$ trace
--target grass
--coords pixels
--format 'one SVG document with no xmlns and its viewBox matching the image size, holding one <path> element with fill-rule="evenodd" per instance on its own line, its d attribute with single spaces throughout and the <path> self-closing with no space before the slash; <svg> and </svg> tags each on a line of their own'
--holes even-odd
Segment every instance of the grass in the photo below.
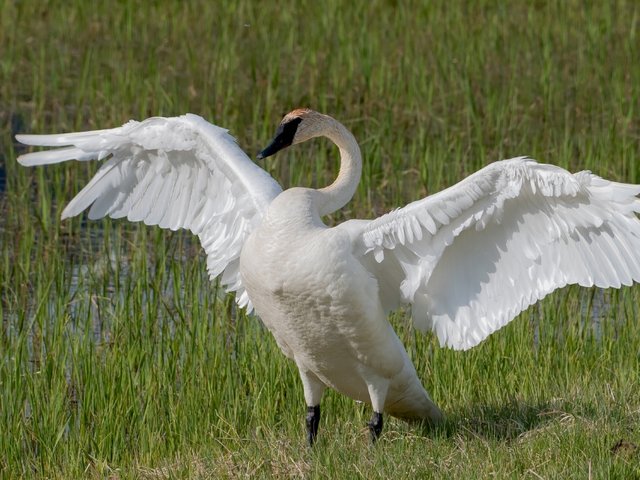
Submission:
<svg viewBox="0 0 640 480">
<path fill-rule="evenodd" d="M 256 319 L 245 316 L 207 280 L 204 259 L 196 240 L 185 232 L 172 233 L 118 221 L 88 222 L 84 216 L 60 223 L 61 209 L 94 173 L 96 165 L 78 163 L 25 170 L 14 161 L 23 148 L 13 142 L 15 132 L 56 132 L 117 126 L 132 118 L 195 112 L 231 130 L 247 153 L 257 152 L 269 140 L 283 112 L 306 105 L 342 119 L 360 141 L 365 158 L 364 177 L 354 201 L 327 221 L 371 217 L 453 184 L 490 161 L 524 154 L 574 170 L 588 169 L 613 180 L 640 183 L 640 122 L 639 8 L 635 2 L 453 2 L 248 2 L 52 2 L 0 0 L 0 382 L 0 476 L 7 478 L 178 478 L 271 477 L 616 478 L 640 477 L 638 451 L 612 448 L 619 439 L 640 444 L 640 330 L 638 326 L 639 287 L 604 292 L 569 287 L 552 295 L 470 352 L 440 349 L 433 338 L 415 333 L 401 313 L 392 318 L 426 386 L 450 418 L 442 428 L 426 432 L 391 420 L 375 451 L 367 443 L 368 409 L 332 392 L 324 398 L 320 443 L 312 453 L 304 447 L 302 390 L 295 370 Z M 291 150 L 266 163 L 266 168 L 285 186 L 329 184 L 337 168 L 336 151 L 326 142 L 318 141 Z"/>
</svg>

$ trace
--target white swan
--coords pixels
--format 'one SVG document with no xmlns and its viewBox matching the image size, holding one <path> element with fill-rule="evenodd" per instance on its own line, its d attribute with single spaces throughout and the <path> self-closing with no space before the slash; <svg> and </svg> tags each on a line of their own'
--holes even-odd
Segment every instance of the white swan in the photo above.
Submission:
<svg viewBox="0 0 640 480">
<path fill-rule="evenodd" d="M 616 288 L 640 280 L 639 186 L 610 182 L 585 171 L 575 174 L 522 157 L 493 163 L 452 187 L 371 221 L 355 219 L 329 229 L 320 218 L 344 206 L 354 193 L 361 174 L 361 152 L 352 134 L 333 118 L 304 108 L 286 114 L 272 143 L 258 156 L 262 159 L 286 147 L 319 136 L 326 136 L 341 149 L 340 173 L 333 184 L 322 189 L 294 188 L 285 191 L 242 152 L 228 132 L 194 115 L 133 121 L 115 129 L 57 135 L 17 135 L 18 141 L 30 145 L 66 147 L 19 156 L 19 163 L 30 166 L 77 160 L 106 159 L 92 180 L 64 209 L 63 218 L 74 216 L 90 206 L 89 218 L 122 217 L 170 229 L 186 228 L 198 235 L 207 254 L 207 268 L 212 278 L 221 275 L 221 283 L 235 293 L 239 304 L 257 312 L 285 354 L 298 365 L 307 405 L 307 435 L 311 445 L 317 436 L 322 391 L 329 386 L 353 398 L 371 403 L 374 411 L 370 429 L 374 441 L 382 431 L 382 411 L 406 419 L 440 420 L 442 415 L 421 384 L 403 346 L 385 317 L 388 311 L 409 303 L 416 328 L 435 331 L 441 344 L 458 349 L 469 349 L 514 318 L 518 313 L 557 288 L 570 284 Z"/>
</svg>

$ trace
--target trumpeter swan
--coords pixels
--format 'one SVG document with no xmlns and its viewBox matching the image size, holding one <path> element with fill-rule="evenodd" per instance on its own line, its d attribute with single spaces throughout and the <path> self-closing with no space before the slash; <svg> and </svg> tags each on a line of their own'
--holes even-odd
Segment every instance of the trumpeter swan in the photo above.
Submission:
<svg viewBox="0 0 640 480">
<path fill-rule="evenodd" d="M 19 141 L 28 145 L 65 147 L 20 156 L 18 162 L 29 167 L 71 160 L 105 160 L 93 178 L 63 211 L 62 219 L 76 215 L 90 206 L 89 218 L 122 217 L 174 230 L 185 227 L 198 236 L 207 255 L 207 271 L 235 294 L 239 305 L 258 314 L 286 356 L 294 360 L 299 370 L 307 407 L 307 442 L 313 445 L 318 429 L 321 396 L 327 386 L 355 399 L 371 403 L 374 413 L 369 427 L 374 441 L 382 432 L 383 412 L 405 419 L 441 420 L 442 414 L 425 391 L 406 352 L 385 316 L 402 304 L 411 304 L 415 327 L 434 331 L 441 344 L 457 349 L 470 349 L 539 299 L 565 284 L 616 288 L 640 280 L 639 186 L 611 182 L 585 171 L 576 174 L 523 157 L 493 163 L 450 188 L 372 220 L 352 220 L 329 229 L 321 217 L 341 208 L 352 198 L 361 175 L 361 152 L 353 135 L 337 120 L 308 109 L 297 109 L 284 116 L 272 143 L 258 155 L 260 159 L 313 137 L 326 136 L 340 148 L 340 173 L 332 185 L 321 189 L 293 188 L 283 191 L 276 181 L 249 159 L 226 131 L 193 114 L 172 118 L 152 118 L 113 129 L 57 135 L 17 135 Z"/>
</svg>

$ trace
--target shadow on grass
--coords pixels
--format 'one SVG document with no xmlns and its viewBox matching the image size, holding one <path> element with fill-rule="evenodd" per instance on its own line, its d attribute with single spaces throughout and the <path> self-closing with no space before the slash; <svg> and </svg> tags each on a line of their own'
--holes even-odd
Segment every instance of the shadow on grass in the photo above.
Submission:
<svg viewBox="0 0 640 480">
<path fill-rule="evenodd" d="M 480 404 L 464 406 L 456 411 L 446 413 L 446 420 L 441 424 L 434 426 L 427 423 L 420 423 L 415 431 L 426 437 L 432 437 L 448 438 L 456 436 L 469 437 L 508 442 L 521 437 L 532 431 L 542 428 L 546 425 L 555 422 L 558 418 L 568 414 L 555 407 L 552 402 L 537 403 L 516 400 L 499 405 Z"/>
</svg>

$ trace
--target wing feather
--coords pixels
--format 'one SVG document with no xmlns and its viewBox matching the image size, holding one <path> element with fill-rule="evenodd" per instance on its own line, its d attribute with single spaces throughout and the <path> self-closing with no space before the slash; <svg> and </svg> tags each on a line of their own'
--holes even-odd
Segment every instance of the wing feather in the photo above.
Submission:
<svg viewBox="0 0 640 480">
<path fill-rule="evenodd" d="M 382 305 L 388 310 L 396 308 L 402 303 L 411 304 L 414 324 L 421 330 L 433 329 L 441 344 L 458 349 L 470 348 L 507 323 L 522 311 L 554 290 L 569 284 L 616 288 L 640 280 L 640 222 L 638 218 L 640 186 L 610 182 L 587 172 L 572 174 L 558 167 L 538 163 L 524 156 L 491 164 L 452 187 L 371 221 L 350 221 L 338 226 L 348 231 L 363 264 L 379 281 Z"/>
<path fill-rule="evenodd" d="M 230 290 L 236 291 L 237 302 L 251 310 L 251 303 L 242 285 L 239 272 L 239 258 L 244 241 L 261 220 L 269 204 L 281 191 L 281 187 L 267 173 L 252 162 L 225 130 L 207 122 L 199 116 L 188 114 L 184 116 L 170 118 L 154 117 L 141 122 L 131 121 L 119 128 L 57 135 L 18 135 L 17 140 L 30 145 L 60 147 L 49 151 L 29 153 L 18 158 L 21 164 L 29 166 L 57 163 L 73 159 L 85 161 L 106 159 L 91 180 L 64 209 L 62 219 L 74 216 L 89 208 L 89 219 L 97 219 L 107 216 L 138 221 L 174 230 L 185 228 L 198 236 L 207 254 L 207 269 L 212 278 L 222 274 L 222 283 Z"/>
</svg>

